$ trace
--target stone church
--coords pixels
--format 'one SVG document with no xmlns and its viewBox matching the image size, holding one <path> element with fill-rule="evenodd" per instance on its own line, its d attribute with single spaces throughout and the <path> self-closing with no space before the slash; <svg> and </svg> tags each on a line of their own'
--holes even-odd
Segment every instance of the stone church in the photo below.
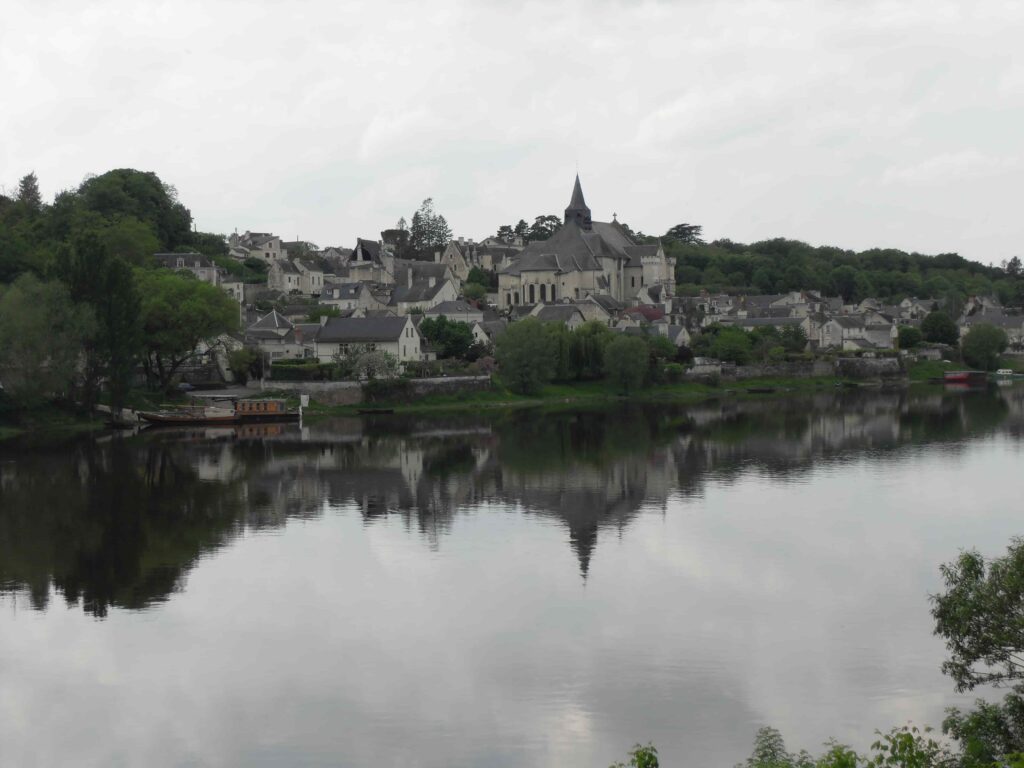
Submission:
<svg viewBox="0 0 1024 768">
<path fill-rule="evenodd" d="M 531 242 L 499 273 L 499 305 L 503 310 L 513 306 L 583 300 L 591 295 L 609 295 L 626 304 L 661 302 L 670 298 L 674 291 L 674 259 L 666 257 L 661 244 L 637 245 L 621 224 L 614 220 L 610 223 L 593 221 L 577 175 L 569 206 L 565 209 L 563 226 L 547 240 Z"/>
</svg>

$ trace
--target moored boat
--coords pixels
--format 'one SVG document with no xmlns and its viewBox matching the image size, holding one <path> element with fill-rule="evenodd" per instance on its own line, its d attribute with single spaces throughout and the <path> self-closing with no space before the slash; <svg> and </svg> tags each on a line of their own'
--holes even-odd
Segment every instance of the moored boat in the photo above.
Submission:
<svg viewBox="0 0 1024 768">
<path fill-rule="evenodd" d="M 982 385 L 987 383 L 988 377 L 987 373 L 983 371 L 961 370 L 963 371 L 948 371 L 944 372 L 943 381 L 948 384 L 973 385 Z"/>
<path fill-rule="evenodd" d="M 139 417 L 152 424 L 175 425 L 226 424 L 293 420 L 298 418 L 298 412 L 288 409 L 284 400 L 264 399 L 235 401 L 232 409 L 213 406 L 190 406 L 158 411 L 138 411 Z"/>
</svg>

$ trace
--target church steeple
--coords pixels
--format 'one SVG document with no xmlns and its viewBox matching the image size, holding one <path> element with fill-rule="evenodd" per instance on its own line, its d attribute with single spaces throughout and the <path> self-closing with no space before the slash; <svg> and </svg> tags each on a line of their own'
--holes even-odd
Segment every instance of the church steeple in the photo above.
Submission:
<svg viewBox="0 0 1024 768">
<path fill-rule="evenodd" d="M 565 210 L 565 216 L 564 221 L 567 225 L 570 221 L 573 221 L 584 230 L 590 230 L 592 226 L 591 212 L 584 199 L 578 172 L 577 174 L 571 200 L 568 207 Z"/>
</svg>

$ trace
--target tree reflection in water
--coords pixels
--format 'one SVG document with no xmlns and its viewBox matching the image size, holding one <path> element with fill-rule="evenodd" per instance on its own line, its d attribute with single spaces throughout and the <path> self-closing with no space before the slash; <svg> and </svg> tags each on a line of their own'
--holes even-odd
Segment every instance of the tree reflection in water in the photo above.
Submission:
<svg viewBox="0 0 1024 768">
<path fill-rule="evenodd" d="M 432 547 L 440 547 L 456 516 L 490 502 L 562 524 L 585 579 L 602 529 L 624 529 L 643 507 L 664 509 L 669 495 L 699 496 L 708 481 L 728 482 L 752 470 L 784 478 L 804 473 L 817 463 L 849 461 L 869 453 L 897 456 L 909 447 L 926 444 L 956 452 L 966 440 L 1002 431 L 1019 439 L 1024 423 L 1024 394 L 1019 390 L 913 395 L 903 392 L 827 392 L 813 397 L 765 401 L 727 401 L 690 406 L 643 406 L 558 412 L 516 411 L 500 414 L 432 418 L 336 419 L 307 428 L 283 427 L 261 430 L 148 431 L 134 437 L 82 441 L 52 449 L 8 444 L 0 451 L 0 592 L 27 595 L 32 607 L 44 610 L 53 592 L 100 618 L 112 607 L 142 610 L 178 592 L 197 561 L 248 530 L 284 525 L 290 518 L 319 516 L 325 507 L 357 509 L 367 523 L 398 515 Z"/>
</svg>

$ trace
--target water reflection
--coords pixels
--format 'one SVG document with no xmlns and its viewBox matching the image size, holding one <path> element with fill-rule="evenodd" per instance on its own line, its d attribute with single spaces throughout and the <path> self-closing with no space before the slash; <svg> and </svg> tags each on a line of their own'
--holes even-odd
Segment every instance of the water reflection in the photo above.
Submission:
<svg viewBox="0 0 1024 768">
<path fill-rule="evenodd" d="M 485 417 L 337 419 L 304 428 L 278 425 L 224 429 L 148 431 L 136 437 L 81 441 L 54 449 L 6 449 L 0 455 L 0 592 L 26 596 L 33 608 L 46 609 L 52 593 L 100 618 L 112 608 L 143 609 L 169 599 L 200 560 L 243 533 L 285 525 L 289 519 L 319 517 L 326 508 L 357 509 L 366 525 L 397 516 L 432 548 L 440 548 L 458 516 L 489 506 L 514 510 L 562 526 L 585 580 L 602 538 L 627 528 L 641 509 L 665 509 L 669 497 L 700 498 L 708 482 L 729 482 L 751 472 L 792 480 L 823 462 L 841 462 L 867 455 L 897 459 L 921 447 L 958 452 L 971 440 L 1001 431 L 1019 440 L 1024 426 L 1024 391 L 1018 388 L 959 394 L 910 395 L 906 392 L 826 392 L 813 397 L 778 401 L 732 401 L 685 407 L 628 407 L 613 411 L 516 412 Z"/>
</svg>

